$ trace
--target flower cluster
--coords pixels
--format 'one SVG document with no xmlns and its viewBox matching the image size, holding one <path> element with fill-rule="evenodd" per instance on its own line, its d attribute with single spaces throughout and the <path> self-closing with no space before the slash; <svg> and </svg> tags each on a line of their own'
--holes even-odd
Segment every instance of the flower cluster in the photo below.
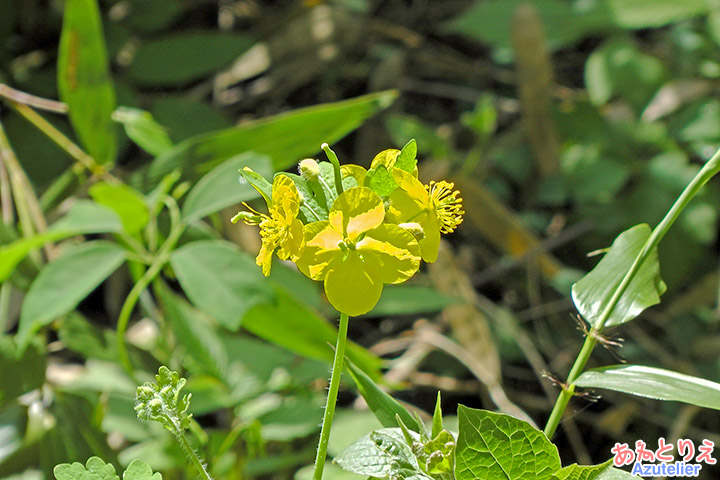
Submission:
<svg viewBox="0 0 720 480">
<path fill-rule="evenodd" d="M 354 317 L 371 311 L 379 299 L 384 285 L 401 283 L 412 277 L 419 267 L 421 261 L 434 262 L 437 257 L 441 233 L 451 233 L 462 222 L 462 201 L 452 183 L 441 181 L 423 185 L 417 178 L 416 144 L 413 139 L 401 150 L 392 149 L 381 152 L 373 160 L 369 171 L 357 165 L 339 165 L 334 153 L 326 145 L 322 146 L 332 161 L 319 163 L 311 159 L 300 161 L 300 175 L 281 173 L 275 175 L 272 185 L 250 169 L 240 170 L 241 175 L 259 191 L 268 205 L 269 214 L 262 214 L 246 205 L 247 211 L 239 212 L 233 219 L 233 223 L 241 220 L 250 225 L 259 225 L 262 245 L 256 260 L 266 277 L 270 273 L 272 255 L 295 262 L 301 272 L 314 280 L 323 281 L 328 301 L 339 311 Z"/>
</svg>

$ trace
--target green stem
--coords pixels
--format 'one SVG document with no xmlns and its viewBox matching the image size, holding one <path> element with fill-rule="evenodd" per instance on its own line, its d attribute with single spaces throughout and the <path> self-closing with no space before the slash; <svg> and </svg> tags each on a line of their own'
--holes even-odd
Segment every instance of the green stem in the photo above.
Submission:
<svg viewBox="0 0 720 480">
<path fill-rule="evenodd" d="M 129 322 L 130 316 L 141 294 L 158 274 L 168 261 L 174 247 L 177 241 L 184 230 L 184 226 L 181 223 L 173 226 L 167 239 L 163 244 L 153 262 L 145 273 L 133 287 L 127 297 L 121 309 L 118 319 L 116 334 L 116 343 L 121 364 L 130 375 L 134 377 L 134 370 L 129 358 L 125 342 L 125 333 Z"/>
<path fill-rule="evenodd" d="M 9 322 L 9 305 L 11 290 L 11 286 L 10 282 L 3 282 L 0 286 L 0 337 L 6 333 Z"/>
<path fill-rule="evenodd" d="M 597 338 L 602 332 L 613 311 L 624 293 L 648 256 L 654 250 L 684 209 L 707 182 L 720 171 L 720 150 L 718 150 L 703 167 L 688 185 L 675 202 L 662 220 L 651 233 L 646 242 L 603 310 L 597 322 L 586 337 L 583 345 L 568 375 L 567 381 L 557 399 L 544 431 L 548 438 L 552 437 L 557 428 L 570 399 L 574 394 L 575 387 L 574 383 L 583 370 L 597 342 Z"/>
<path fill-rule="evenodd" d="M 334 415 L 343 363 L 349 320 L 349 316 L 341 312 L 338 333 L 338 335 L 327 400 L 315 462 L 315 468 L 313 480 L 321 480 L 323 473 L 331 427 Z"/>
<path fill-rule="evenodd" d="M 189 458 L 193 465 L 197 470 L 203 480 L 212 480 L 212 478 L 209 474 L 206 468 L 190 445 L 184 432 L 180 428 L 176 426 L 176 429 L 173 431 L 174 435 Z"/>
<path fill-rule="evenodd" d="M 321 148 L 326 154 L 328 158 L 332 164 L 334 169 L 334 175 L 336 190 L 338 195 L 343 194 L 343 189 L 341 173 L 339 160 L 335 152 L 331 149 L 327 143 L 322 143 Z"/>
</svg>

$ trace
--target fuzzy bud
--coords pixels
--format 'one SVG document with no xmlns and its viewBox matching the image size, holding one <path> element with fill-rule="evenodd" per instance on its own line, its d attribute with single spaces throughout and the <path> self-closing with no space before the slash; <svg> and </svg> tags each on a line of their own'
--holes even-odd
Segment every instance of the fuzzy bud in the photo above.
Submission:
<svg viewBox="0 0 720 480">
<path fill-rule="evenodd" d="M 320 171 L 319 166 L 316 160 L 309 158 L 299 161 L 298 169 L 300 174 L 303 179 L 310 181 L 317 181 L 320 175 Z"/>
</svg>

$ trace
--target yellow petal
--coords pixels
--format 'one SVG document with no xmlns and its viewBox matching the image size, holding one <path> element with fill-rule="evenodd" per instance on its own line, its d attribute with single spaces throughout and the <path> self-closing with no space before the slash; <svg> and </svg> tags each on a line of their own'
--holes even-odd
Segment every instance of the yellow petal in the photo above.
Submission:
<svg viewBox="0 0 720 480">
<path fill-rule="evenodd" d="M 371 169 L 376 168 L 381 165 L 385 166 L 389 170 L 393 167 L 399 154 L 400 154 L 400 150 L 394 149 L 387 149 L 377 154 L 373 159 L 370 167 Z"/>
<path fill-rule="evenodd" d="M 301 221 L 297 219 L 294 219 L 288 228 L 287 237 L 285 241 L 280 247 L 278 254 L 279 258 L 284 260 L 289 258 L 294 261 L 299 257 L 304 249 L 305 245 L 304 229 Z"/>
<path fill-rule="evenodd" d="M 393 178 L 400 188 L 422 205 L 426 206 L 430 206 L 430 197 L 424 185 L 415 177 L 409 173 L 399 169 L 393 169 L 392 172 Z"/>
<path fill-rule="evenodd" d="M 364 262 L 365 268 L 377 272 L 382 283 L 402 283 L 411 277 L 417 272 L 420 262 L 420 248 L 416 239 L 410 233 L 396 225 L 385 224 L 367 233 L 357 245 L 357 250 Z"/>
<path fill-rule="evenodd" d="M 377 227 L 382 223 L 385 215 L 383 203 L 379 196 L 367 187 L 355 187 L 347 190 L 336 198 L 329 213 L 329 222 L 338 232 L 342 232 L 349 240 L 354 242 L 360 234 Z"/>
<path fill-rule="evenodd" d="M 297 189 L 292 179 L 286 175 L 281 174 L 274 177 L 272 192 L 272 205 L 271 210 L 275 211 L 279 217 L 285 219 L 288 224 L 298 215 L 300 202 L 300 197 Z"/>
<path fill-rule="evenodd" d="M 262 242 L 260 250 L 256 258 L 256 264 L 262 267 L 262 272 L 265 277 L 269 276 L 271 270 L 272 262 L 272 255 L 276 247 L 272 245 L 267 242 Z"/>
<path fill-rule="evenodd" d="M 434 213 L 426 216 L 425 220 L 422 225 L 426 236 L 418 242 L 420 247 L 422 258 L 426 263 L 434 263 L 436 260 L 438 255 L 440 240 L 440 225 Z"/>
<path fill-rule="evenodd" d="M 351 316 L 357 316 L 367 313 L 374 307 L 381 296 L 383 285 L 377 273 L 369 269 L 359 258 L 356 252 L 350 252 L 344 262 L 339 258 L 333 260 L 325 278 L 324 285 L 328 300 L 336 310 Z"/>
<path fill-rule="evenodd" d="M 357 186 L 363 186 L 367 172 L 364 168 L 358 165 L 352 164 L 341 165 L 341 174 L 343 178 L 350 177 L 354 178 L 357 182 Z"/>
<path fill-rule="evenodd" d="M 320 221 L 305 225 L 304 230 L 305 246 L 296 263 L 300 271 L 310 278 L 320 281 L 324 279 L 327 272 L 328 265 L 332 259 L 342 254 L 338 245 L 342 240 L 342 236 L 337 230 L 333 229 L 327 221 Z"/>
</svg>

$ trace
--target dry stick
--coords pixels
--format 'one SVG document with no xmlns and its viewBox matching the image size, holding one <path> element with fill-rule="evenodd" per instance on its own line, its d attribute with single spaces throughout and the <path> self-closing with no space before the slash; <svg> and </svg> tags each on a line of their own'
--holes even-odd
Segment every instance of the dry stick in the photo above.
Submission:
<svg viewBox="0 0 720 480">
<path fill-rule="evenodd" d="M 63 114 L 67 113 L 69 109 L 65 103 L 38 97 L 16 89 L 12 88 L 5 84 L 0 83 L 0 97 L 5 98 L 13 102 L 30 106 L 42 110 Z"/>
<path fill-rule="evenodd" d="M 104 166 L 97 164 L 96 160 L 81 149 L 73 142 L 61 132 L 36 112 L 26 105 L 9 100 L 9 104 L 21 115 L 39 129 L 80 164 L 91 172 L 91 173 L 114 183 L 123 183 L 106 170 Z"/>
<path fill-rule="evenodd" d="M 41 233 L 47 230 L 47 224 L 38 199 L 8 140 L 4 130 L 0 123 L 0 155 L 10 175 L 10 182 L 12 193 L 15 198 L 15 203 L 24 237 L 30 237 L 36 232 Z M 55 248 L 50 242 L 43 247 L 49 260 L 55 257 Z M 40 264 L 41 258 L 34 258 Z"/>
<path fill-rule="evenodd" d="M 6 225 L 11 225 L 14 221 L 13 205 L 9 179 L 7 170 L 5 166 L 5 162 L 2 160 L 2 156 L 0 156 L 0 206 L 2 222 Z"/>
</svg>

